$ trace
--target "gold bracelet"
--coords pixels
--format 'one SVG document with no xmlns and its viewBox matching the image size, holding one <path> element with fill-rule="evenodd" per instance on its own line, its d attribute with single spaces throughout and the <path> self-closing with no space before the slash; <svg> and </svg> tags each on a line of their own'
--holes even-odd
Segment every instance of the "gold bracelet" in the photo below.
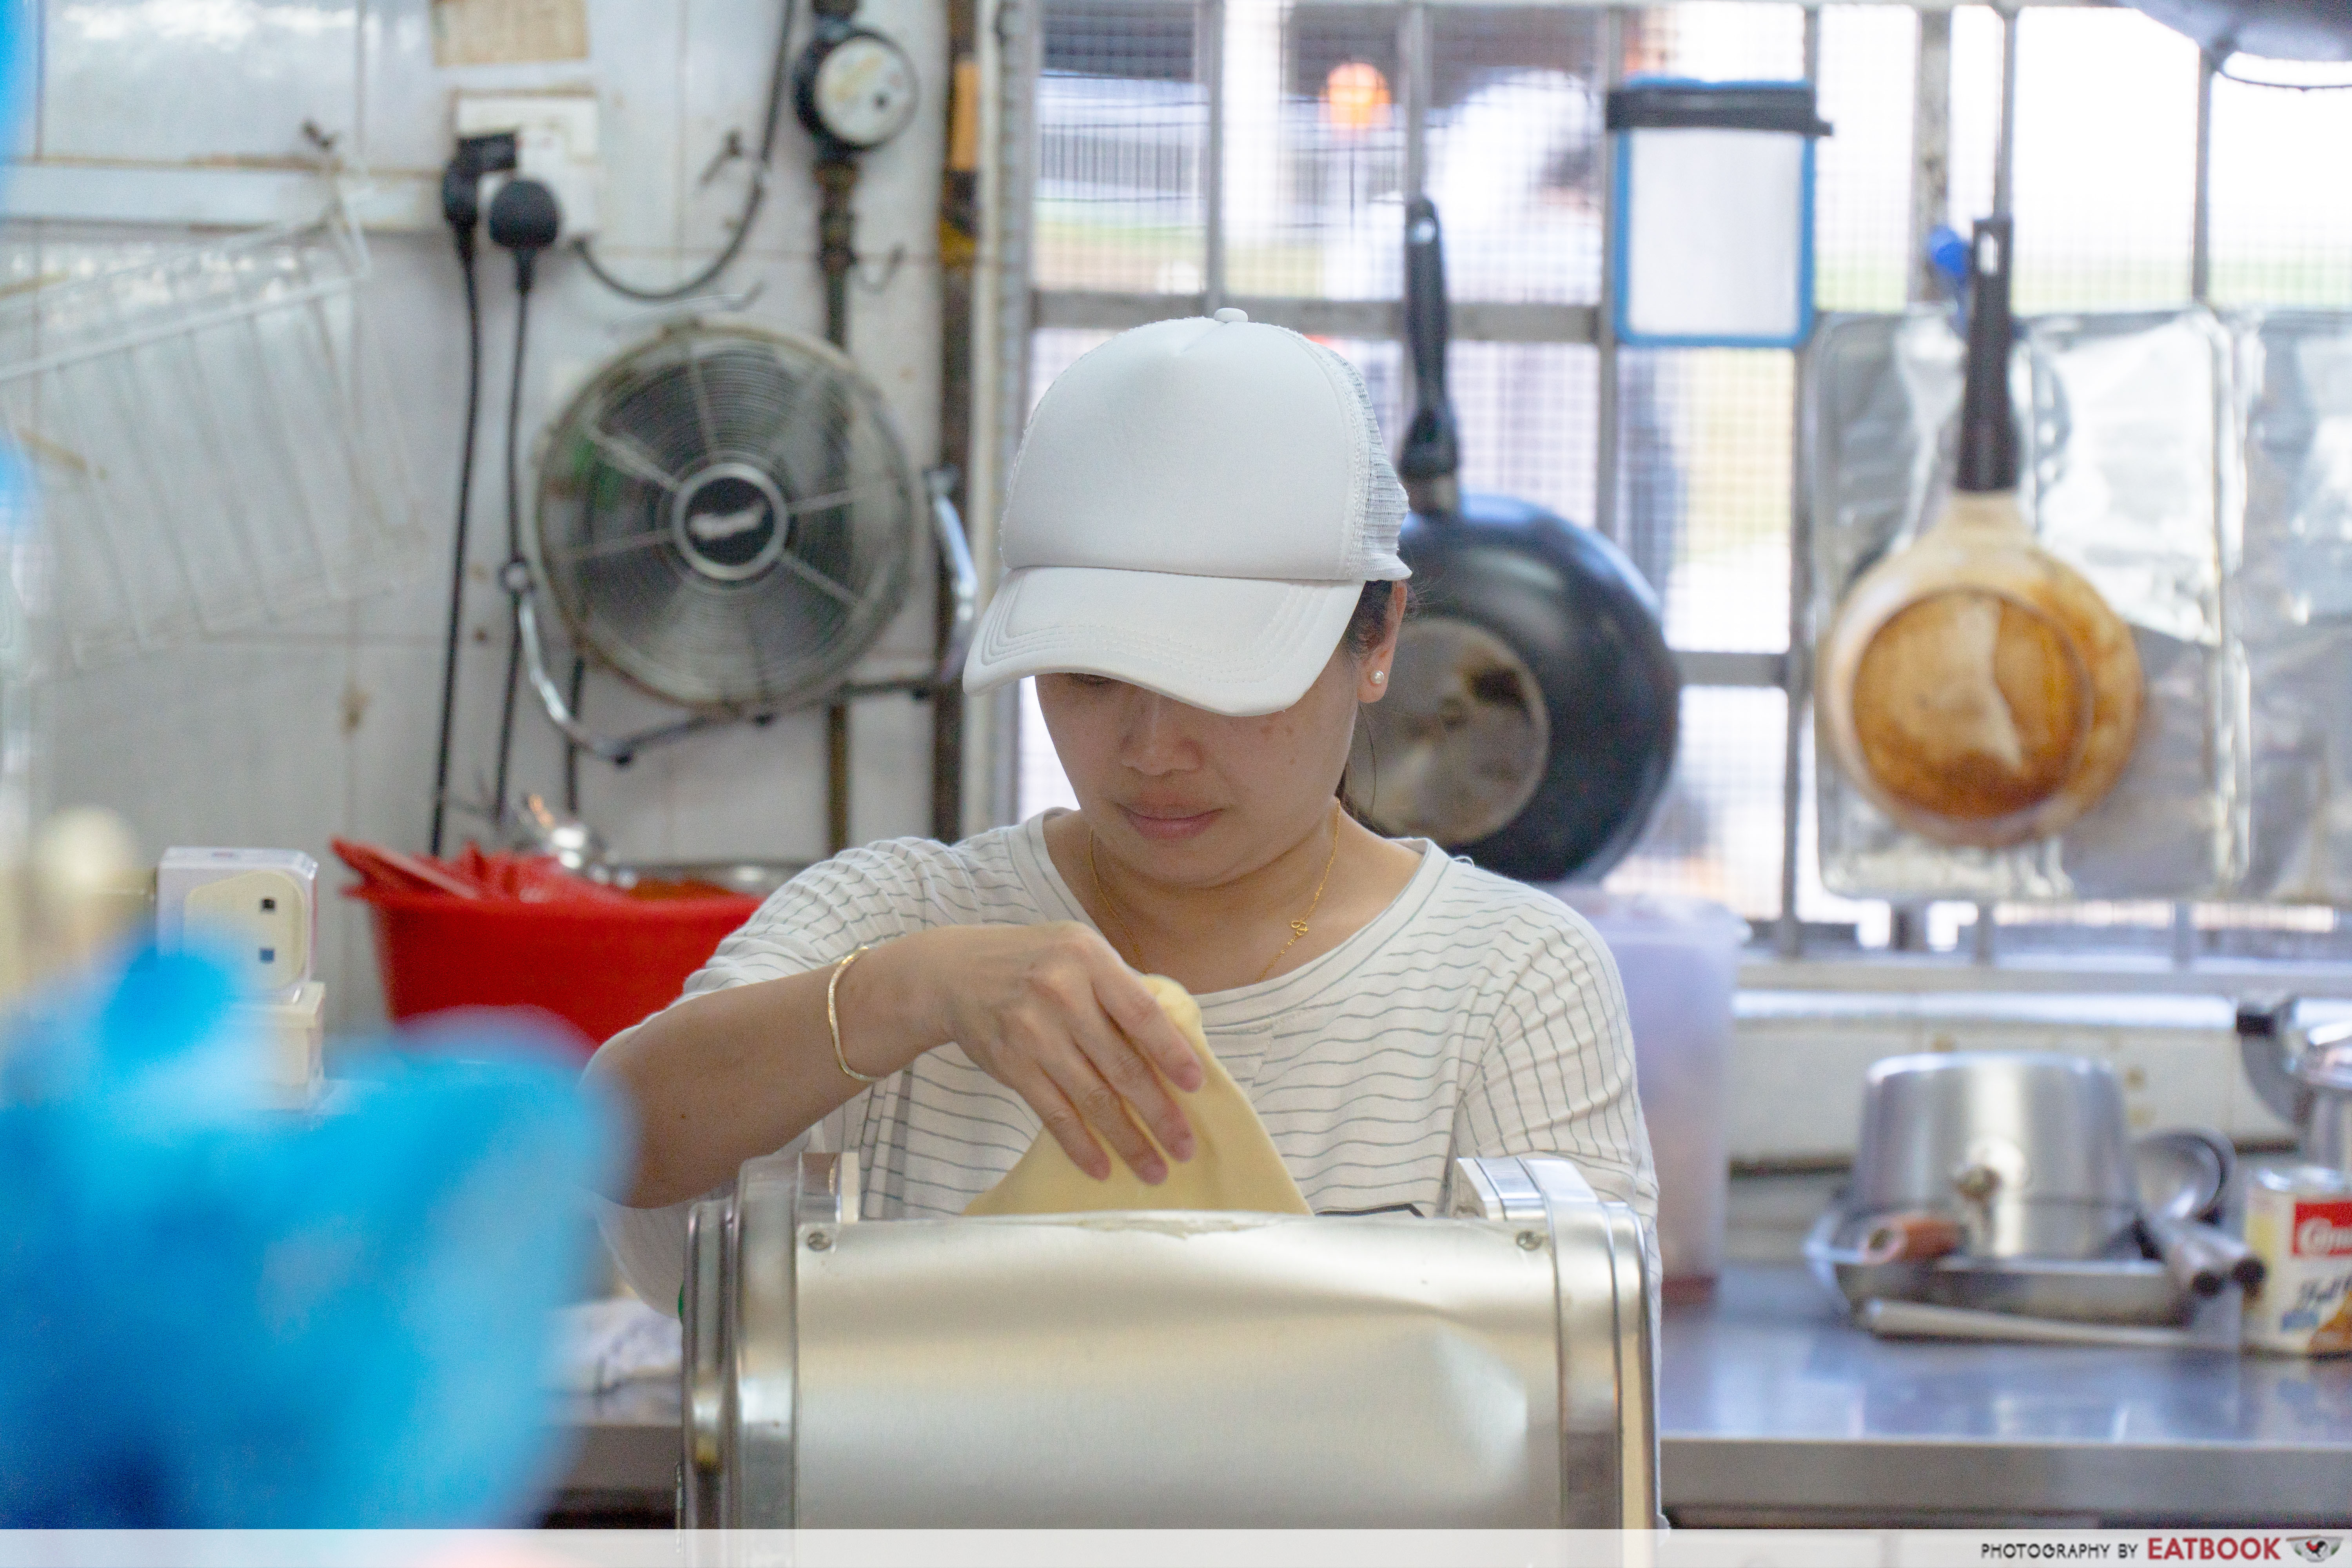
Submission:
<svg viewBox="0 0 2352 1568">
<path fill-rule="evenodd" d="M 837 1008 L 837 990 L 843 974 L 850 964 L 870 949 L 866 945 L 861 945 L 835 963 L 826 990 L 827 1019 L 836 1062 L 842 1073 L 858 1082 L 868 1085 L 883 1082 L 886 1076 L 869 1076 L 850 1067 L 844 1053 Z"/>
</svg>

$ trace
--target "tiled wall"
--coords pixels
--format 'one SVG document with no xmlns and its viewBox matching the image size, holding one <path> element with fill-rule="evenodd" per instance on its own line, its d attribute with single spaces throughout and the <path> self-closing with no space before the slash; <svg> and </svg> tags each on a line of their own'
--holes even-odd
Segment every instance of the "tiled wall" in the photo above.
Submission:
<svg viewBox="0 0 2352 1568">
<path fill-rule="evenodd" d="M 2053 1051 L 2107 1061 L 2119 1075 L 2132 1132 L 2184 1125 L 2211 1126 L 2247 1144 L 2291 1142 L 2293 1132 L 2263 1106 L 2242 1070 L 2231 1002 L 2204 996 L 1885 994 L 1750 991 L 1740 994 L 1727 1100 L 1729 1152 L 1734 1162 L 1764 1167 L 1834 1163 L 1851 1159 L 1859 1128 L 1863 1078 L 1872 1062 L 1895 1055 L 1940 1051 Z M 2342 1015 L 2341 1004 L 2306 1005 L 2305 1021 Z"/>
<path fill-rule="evenodd" d="M 745 164 L 699 182 L 730 128 L 756 144 L 781 0 L 589 0 L 592 58 L 567 65 L 436 69 L 425 0 L 44 0 L 40 85 L 24 152 L 55 170 L 99 162 L 173 171 L 299 155 L 308 118 L 382 175 L 428 176 L 448 155 L 451 90 L 591 83 L 599 93 L 604 166 L 603 257 L 632 279 L 667 283 L 712 253 L 740 201 Z M 271 629 L 60 679 L 47 691 L 47 798 L 109 805 L 127 816 L 151 852 L 178 843 L 292 846 L 331 864 L 326 840 L 341 834 L 419 849 L 425 842 L 465 361 L 462 298 L 446 231 L 374 234 L 367 299 L 388 358 L 430 543 L 403 591 Z M 583 763 L 583 811 L 625 856 L 813 858 L 824 851 L 824 721 L 814 712 L 694 739 L 619 771 Z M 936 462 L 939 340 L 935 209 L 945 78 L 943 17 L 929 0 L 866 0 L 860 19 L 905 43 L 923 69 L 924 110 L 906 136 L 868 158 L 859 193 L 860 247 L 878 260 L 903 247 L 904 261 L 884 288 L 854 290 L 853 353 L 891 401 L 915 460 Z M 506 645 L 506 608 L 489 575 L 505 552 L 500 478 L 513 303 L 507 258 L 485 246 L 486 374 L 455 784 L 467 796 L 490 770 Z M 542 263 L 520 420 L 526 449 L 569 387 L 659 318 L 599 287 L 567 256 Z M 750 313 L 765 323 L 815 335 L 824 322 L 805 139 L 786 109 L 776 178 L 747 252 L 724 286 L 761 289 Z M 929 830 L 929 719 L 920 704 L 887 697 L 856 710 L 854 837 Z M 364 918 L 332 896 L 322 911 L 321 965 L 338 1026 L 363 1026 L 382 1008 Z M 18 219 L 0 225 L 0 276 L 38 274 L 43 245 L 137 243 L 137 227 L 60 226 Z M 526 695 L 515 771 L 523 787 L 556 792 L 561 749 Z M 643 725 L 665 710 L 606 679 L 591 681 L 590 717 L 601 726 Z M 913 602 L 877 650 L 905 664 L 929 647 L 929 605 Z"/>
</svg>

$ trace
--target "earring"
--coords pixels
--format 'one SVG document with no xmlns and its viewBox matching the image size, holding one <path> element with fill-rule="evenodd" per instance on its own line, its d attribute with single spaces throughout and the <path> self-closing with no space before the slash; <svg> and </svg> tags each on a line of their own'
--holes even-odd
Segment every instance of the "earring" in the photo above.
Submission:
<svg viewBox="0 0 2352 1568">
<path fill-rule="evenodd" d="M 1376 685 L 1384 685 L 1387 676 L 1385 671 L 1376 670 L 1370 676 L 1371 681 Z"/>
</svg>

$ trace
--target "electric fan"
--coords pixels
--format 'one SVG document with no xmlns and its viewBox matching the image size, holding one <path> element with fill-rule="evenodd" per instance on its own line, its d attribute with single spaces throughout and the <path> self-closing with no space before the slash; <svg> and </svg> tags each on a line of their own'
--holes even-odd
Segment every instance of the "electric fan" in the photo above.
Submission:
<svg viewBox="0 0 2352 1568">
<path fill-rule="evenodd" d="M 533 582 L 522 586 L 523 640 L 532 684 L 554 723 L 579 746 L 618 763 L 646 745 L 717 722 L 759 717 L 875 689 L 927 689 L 956 674 L 969 631 L 975 583 L 960 521 L 943 492 L 909 462 L 880 395 L 844 354 L 824 343 L 745 325 L 677 322 L 602 367 L 548 427 L 540 446 Z M 955 615 L 939 669 L 919 676 L 849 687 L 845 679 L 903 604 L 926 508 L 950 570 Z M 620 739 L 598 738 L 579 723 L 547 669 L 533 601 L 543 587 L 574 647 L 651 695 L 691 711 L 683 721 Z"/>
</svg>

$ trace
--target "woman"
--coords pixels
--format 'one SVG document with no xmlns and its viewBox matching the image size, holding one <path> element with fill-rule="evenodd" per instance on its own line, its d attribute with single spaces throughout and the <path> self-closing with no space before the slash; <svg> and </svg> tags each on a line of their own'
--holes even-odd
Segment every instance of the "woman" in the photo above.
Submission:
<svg viewBox="0 0 2352 1568">
<path fill-rule="evenodd" d="M 624 1205 L 604 1205 L 607 1237 L 646 1299 L 670 1300 L 682 1266 L 685 1203 L 729 1182 L 742 1161 L 798 1141 L 859 1153 L 866 1217 L 954 1215 L 999 1180 L 1043 1130 L 1097 1177 L 1115 1156 L 1153 1184 L 1167 1172 L 1142 1129 L 1179 1161 L 1191 1156 L 1190 1129 L 1162 1079 L 1196 1089 L 1202 1070 L 1137 976 L 1167 973 L 1197 996 L 1209 1043 L 1247 1094 L 1310 1205 L 1321 1212 L 1434 1206 L 1452 1156 L 1545 1152 L 1572 1158 L 1596 1189 L 1654 1216 L 1655 1188 L 1614 965 L 1587 926 L 1555 900 L 1412 841 L 1388 841 L 1348 816 L 1338 799 L 1359 704 L 1381 700 L 1406 595 L 1395 542 L 1405 509 L 1361 380 L 1344 360 L 1304 338 L 1229 311 L 1135 329 L 1092 351 L 1056 380 L 1033 417 L 1011 487 L 1001 539 L 1008 574 L 977 635 L 965 682 L 976 693 L 1029 675 L 1080 806 L 956 844 L 896 839 L 845 852 L 796 878 L 722 946 L 677 1004 L 605 1045 L 590 1068 L 629 1094 L 642 1115 L 640 1158 Z"/>
</svg>

